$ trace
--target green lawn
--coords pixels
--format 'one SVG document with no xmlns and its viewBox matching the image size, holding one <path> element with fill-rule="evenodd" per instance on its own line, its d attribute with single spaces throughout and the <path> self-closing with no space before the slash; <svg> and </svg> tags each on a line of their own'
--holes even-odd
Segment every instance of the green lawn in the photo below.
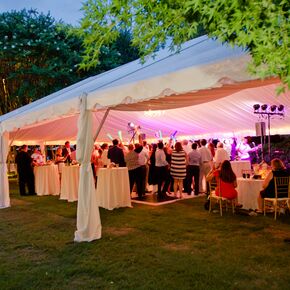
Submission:
<svg viewBox="0 0 290 290">
<path fill-rule="evenodd" d="M 58 197 L 20 197 L 15 182 L 11 186 L 11 195 L 12 207 L 0 210 L 0 289 L 290 289 L 290 245 L 283 242 L 283 238 L 290 237 L 290 216 L 282 216 L 275 222 L 272 216 L 263 216 L 251 217 L 227 213 L 222 217 L 217 214 L 210 214 L 203 209 L 204 198 L 191 199 L 159 207 L 136 205 L 132 208 L 124 208 L 111 211 L 99 209 L 103 228 L 102 239 L 89 243 L 72 243 L 76 222 L 76 204 L 58 200 Z"/>
</svg>

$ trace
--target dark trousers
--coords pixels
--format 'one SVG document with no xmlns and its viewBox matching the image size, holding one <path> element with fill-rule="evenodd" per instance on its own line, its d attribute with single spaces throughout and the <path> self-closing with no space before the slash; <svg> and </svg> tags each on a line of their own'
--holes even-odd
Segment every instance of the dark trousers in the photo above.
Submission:
<svg viewBox="0 0 290 290">
<path fill-rule="evenodd" d="M 192 165 L 188 165 L 186 170 L 185 187 L 185 191 L 189 194 L 191 193 L 192 179 L 194 176 L 194 181 L 195 185 L 194 188 L 194 192 L 197 196 L 199 192 L 199 180 L 200 170 L 199 166 Z"/>
<path fill-rule="evenodd" d="M 166 165 L 161 167 L 156 167 L 156 172 L 158 184 L 158 195 L 161 196 L 165 194 L 166 194 L 167 191 L 170 183 L 170 176 L 169 171 Z"/>
<path fill-rule="evenodd" d="M 146 185 L 146 170 L 147 170 L 145 165 L 144 165 L 140 167 L 140 187 L 141 193 L 140 191 L 141 196 L 145 195 Z"/>
<path fill-rule="evenodd" d="M 26 192 L 26 188 L 25 190 L 26 184 L 28 188 L 28 192 L 30 195 L 34 195 L 35 193 L 34 176 L 33 171 L 29 171 L 31 170 L 23 172 L 18 172 L 19 186 L 20 195 L 27 195 Z"/>
<path fill-rule="evenodd" d="M 145 179 L 143 167 L 142 169 L 142 166 L 132 170 L 129 170 L 129 177 L 130 189 L 130 193 L 132 192 L 135 182 L 136 184 L 136 188 L 138 196 L 138 197 L 142 197 L 145 193 L 145 186 L 144 179 Z M 146 171 L 145 174 L 146 176 Z"/>
</svg>

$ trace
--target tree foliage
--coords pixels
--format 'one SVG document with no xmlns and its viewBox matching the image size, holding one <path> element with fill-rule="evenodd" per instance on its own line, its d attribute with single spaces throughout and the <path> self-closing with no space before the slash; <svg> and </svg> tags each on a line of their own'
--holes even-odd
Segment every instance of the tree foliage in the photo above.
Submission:
<svg viewBox="0 0 290 290">
<path fill-rule="evenodd" d="M 78 81 L 84 78 L 110 69 L 132 60 L 138 58 L 138 51 L 130 47 L 130 35 L 126 32 L 121 32 L 116 40 L 109 45 L 101 48 L 100 63 L 85 70 L 80 68 L 79 65 L 82 59 L 83 50 L 83 38 L 78 33 L 77 29 L 73 27 L 60 22 L 56 22 L 49 14 L 45 15 L 34 10 L 22 10 L 21 12 L 13 11 L 0 14 L 0 75 L 1 79 L 0 88 L 0 114 L 2 114 L 61 89 Z"/>
<path fill-rule="evenodd" d="M 178 1 L 172 0 L 87 0 L 83 6 L 85 15 L 82 21 L 81 26 L 85 40 L 86 56 L 83 60 L 83 66 L 89 66 L 93 63 L 97 63 L 101 46 L 106 45 L 118 37 L 118 28 L 123 27 L 132 29 L 133 39 L 133 45 L 137 46 L 143 55 L 151 53 L 170 40 L 172 49 L 178 48 L 180 44 L 199 35 L 201 27 L 210 37 L 217 38 L 223 42 L 244 47 L 250 52 L 253 62 L 250 68 L 255 73 L 262 77 L 273 76 L 279 76 L 286 85 L 290 86 L 289 68 L 290 64 L 289 55 L 289 0 L 182 0 Z"/>
</svg>

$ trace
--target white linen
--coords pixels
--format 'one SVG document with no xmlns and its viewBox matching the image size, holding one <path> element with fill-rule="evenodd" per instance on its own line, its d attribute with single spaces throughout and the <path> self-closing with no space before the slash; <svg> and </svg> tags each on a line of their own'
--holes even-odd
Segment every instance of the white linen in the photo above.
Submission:
<svg viewBox="0 0 290 290">
<path fill-rule="evenodd" d="M 251 165 L 250 161 L 231 161 L 231 165 L 233 170 L 236 175 L 237 178 L 242 177 L 242 171 L 245 170 L 251 170 Z"/>
<path fill-rule="evenodd" d="M 60 198 L 62 200 L 68 200 L 69 202 L 73 202 L 78 200 L 78 196 L 79 178 L 80 167 L 78 165 L 75 165 L 71 166 L 64 166 L 62 169 L 61 183 Z"/>
<path fill-rule="evenodd" d="M 94 146 L 92 127 L 93 119 L 92 112 L 86 109 L 87 98 L 83 94 L 80 104 L 80 109 L 81 113 L 79 117 L 78 125 L 77 148 L 76 156 L 77 160 L 81 165 L 80 170 L 80 176 L 78 192 L 77 222 L 77 229 L 75 233 L 74 241 L 78 242 L 89 241 L 101 238 L 101 229 L 102 229 L 100 217 L 96 199 L 94 179 L 90 161 Z"/>
<path fill-rule="evenodd" d="M 35 183 L 35 191 L 39 196 L 48 195 L 59 195 L 60 191 L 60 185 L 58 169 L 57 165 L 52 164 L 50 165 L 38 166 L 34 167 Z"/>
<path fill-rule="evenodd" d="M 241 178 L 237 178 L 237 182 L 238 186 L 237 185 L 238 198 L 238 202 L 243 205 L 243 209 L 252 209 L 254 210 L 259 208 L 258 205 L 258 197 L 261 190 L 262 190 L 263 180 L 253 179 L 252 178 L 248 179 Z"/>
<path fill-rule="evenodd" d="M 9 140 L 9 135 L 6 131 L 4 134 L 0 134 L 0 208 L 5 208 L 10 207 L 9 187 L 7 171 L 7 166 L 6 161 L 8 153 L 9 148 L 8 144 Z"/>
<path fill-rule="evenodd" d="M 125 207 L 131 207 L 130 187 L 129 184 L 128 167 L 120 167 L 118 168 L 101 168 L 99 169 L 97 185 L 96 192 L 97 201 L 99 206 L 105 208 L 109 210 L 113 210 L 114 208 Z"/>
</svg>

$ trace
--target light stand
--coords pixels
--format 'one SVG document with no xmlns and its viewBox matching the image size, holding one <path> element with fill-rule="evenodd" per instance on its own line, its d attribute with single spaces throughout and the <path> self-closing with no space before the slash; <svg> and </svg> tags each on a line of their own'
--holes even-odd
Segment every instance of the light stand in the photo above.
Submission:
<svg viewBox="0 0 290 290">
<path fill-rule="evenodd" d="M 133 141 L 134 144 L 135 137 L 138 132 L 139 131 L 137 130 L 142 128 L 139 126 L 134 125 L 134 123 L 130 122 L 128 124 L 128 133 L 131 133 L 132 135 L 131 139 L 129 143 L 131 143 Z"/>
<path fill-rule="evenodd" d="M 254 114 L 258 114 L 259 115 L 263 118 L 265 118 L 267 119 L 268 127 L 268 152 L 270 160 L 271 158 L 271 142 L 270 138 L 271 134 L 270 133 L 271 121 L 271 117 L 276 116 L 280 116 L 284 117 L 284 106 L 282 105 L 275 105 L 269 106 L 266 104 L 261 105 L 257 104 L 256 104 L 253 106 L 254 110 Z"/>
</svg>

